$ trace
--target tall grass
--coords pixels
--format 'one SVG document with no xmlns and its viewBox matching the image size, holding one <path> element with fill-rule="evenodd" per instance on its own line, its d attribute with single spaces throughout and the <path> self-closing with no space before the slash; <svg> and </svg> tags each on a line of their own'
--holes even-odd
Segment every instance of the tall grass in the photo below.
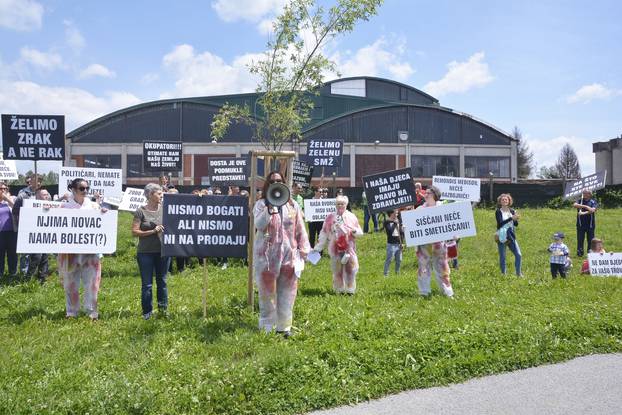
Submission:
<svg viewBox="0 0 622 415">
<path fill-rule="evenodd" d="M 523 210 L 518 236 L 523 254 L 525 279 L 500 275 L 494 237 L 494 215 L 492 210 L 475 210 L 478 236 L 460 242 L 460 269 L 452 273 L 456 299 L 445 299 L 436 288 L 430 300 L 417 296 L 414 249 L 406 250 L 401 276 L 382 277 L 386 237 L 382 234 L 366 235 L 359 241 L 360 271 L 356 296 L 341 296 L 331 293 L 331 277 L 327 259 L 307 268 L 302 277 L 294 314 L 295 336 L 287 340 L 257 331 L 257 316 L 246 307 L 246 269 L 239 264 L 224 271 L 213 265 L 208 266 L 208 319 L 202 319 L 201 292 L 205 269 L 197 267 L 169 277 L 170 318 L 143 321 L 140 316 L 140 280 L 135 262 L 135 244 L 130 235 L 130 214 L 120 215 L 117 255 L 104 258 L 104 274 L 99 302 L 101 320 L 93 324 L 86 318 L 64 320 L 64 293 L 56 278 L 41 286 L 36 282 L 4 285 L 0 289 L 0 413 L 149 414 L 293 413 L 365 400 L 406 389 L 442 385 L 484 375 L 560 361 L 584 354 L 622 351 L 622 279 L 578 276 L 579 260 L 568 280 L 551 280 L 546 249 L 553 231 L 565 231 L 571 252 L 575 252 L 573 210 Z M 598 213 L 597 235 L 605 240 L 607 250 L 622 251 L 622 212 L 604 209 Z"/>
</svg>

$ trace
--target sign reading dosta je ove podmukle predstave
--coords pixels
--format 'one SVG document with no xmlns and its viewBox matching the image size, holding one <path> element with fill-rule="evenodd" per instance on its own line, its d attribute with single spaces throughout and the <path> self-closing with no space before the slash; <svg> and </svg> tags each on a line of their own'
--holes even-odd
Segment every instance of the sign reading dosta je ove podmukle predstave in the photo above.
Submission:
<svg viewBox="0 0 622 415">
<path fill-rule="evenodd" d="M 415 210 L 403 211 L 401 214 L 405 230 L 406 246 L 414 246 L 421 245 L 448 240 L 476 235 L 475 223 L 471 204 L 468 202 L 454 202 L 433 207 L 421 208 Z"/>
<path fill-rule="evenodd" d="M 108 211 L 103 213 L 98 209 L 66 209 L 60 208 L 54 209 L 28 208 L 24 207 L 20 211 L 17 248 L 17 253 L 57 253 L 80 254 L 109 254 L 115 252 L 116 248 L 117 226 L 117 211 Z"/>
</svg>

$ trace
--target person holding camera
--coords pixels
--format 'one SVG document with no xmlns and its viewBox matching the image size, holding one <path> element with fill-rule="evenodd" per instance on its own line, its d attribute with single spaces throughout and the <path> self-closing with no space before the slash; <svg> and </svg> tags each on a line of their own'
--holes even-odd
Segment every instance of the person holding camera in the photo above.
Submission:
<svg viewBox="0 0 622 415">
<path fill-rule="evenodd" d="M 137 250 L 137 260 L 141 276 L 141 303 L 143 319 L 149 320 L 153 312 L 152 297 L 153 278 L 154 272 L 157 286 L 157 297 L 158 309 L 161 315 L 167 317 L 168 298 L 167 283 L 166 279 L 171 257 L 162 257 L 161 252 L 161 239 L 164 228 L 162 223 L 163 217 L 162 205 L 163 189 L 159 184 L 150 183 L 145 186 L 144 193 L 148 203 L 135 211 L 132 226 L 132 235 L 139 238 Z"/>
<path fill-rule="evenodd" d="M 289 189 L 284 184 L 283 176 L 277 171 L 273 171 L 268 174 L 264 184 L 261 198 L 255 204 L 253 211 L 256 232 L 253 255 L 255 277 L 259 294 L 259 328 L 269 333 L 274 329 L 286 338 L 290 337 L 293 317 L 293 308 L 297 293 L 298 280 L 302 265 L 310 250 L 310 246 L 301 209 L 290 197 Z"/>
<path fill-rule="evenodd" d="M 80 297 L 79 290 L 81 282 L 84 290 L 83 307 L 91 320 L 97 320 L 99 316 L 97 302 L 101 279 L 101 269 L 100 254 L 58 254 L 58 271 L 64 286 L 66 301 L 66 318 L 74 318 L 78 316 L 80 305 Z M 89 183 L 84 178 L 75 178 L 68 186 L 71 195 L 67 202 L 63 203 L 62 208 L 79 209 L 97 209 L 105 213 L 107 209 L 102 208 L 87 196 L 90 189 Z"/>
<path fill-rule="evenodd" d="M 338 293 L 354 294 L 356 290 L 356 277 L 359 267 L 355 239 L 363 234 L 357 218 L 353 213 L 346 210 L 349 201 L 347 196 L 336 196 L 336 211 L 328 215 L 325 220 L 320 234 L 318 244 L 312 249 L 320 253 L 327 244 L 331 262 L 331 266 L 333 274 L 333 289 Z"/>
</svg>

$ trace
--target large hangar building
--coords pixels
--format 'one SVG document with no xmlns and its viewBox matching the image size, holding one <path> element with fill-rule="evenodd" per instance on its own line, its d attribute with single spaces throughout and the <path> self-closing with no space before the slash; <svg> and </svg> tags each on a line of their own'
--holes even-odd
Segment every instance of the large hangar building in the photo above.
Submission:
<svg viewBox="0 0 622 415">
<path fill-rule="evenodd" d="M 501 130 L 470 115 L 441 106 L 437 99 L 416 88 L 390 80 L 371 77 L 354 77 L 327 82 L 313 98 L 314 106 L 310 121 L 304 130 L 304 140 L 299 143 L 285 143 L 283 150 L 295 150 L 304 159 L 307 139 L 344 139 L 343 165 L 337 169 L 325 168 L 325 176 L 336 177 L 336 185 L 343 187 L 362 186 L 362 176 L 410 166 L 415 177 L 427 181 L 434 175 L 486 178 L 502 182 L 517 182 L 517 141 Z M 125 184 L 138 185 L 153 180 L 154 172 L 144 172 L 142 158 L 142 141 L 183 141 L 183 181 L 185 185 L 205 185 L 207 177 L 207 161 L 209 157 L 241 156 L 262 146 L 253 138 L 252 129 L 243 125 L 233 125 L 225 138 L 214 144 L 210 136 L 213 117 L 224 103 L 246 105 L 253 110 L 258 93 L 160 100 L 129 107 L 101 117 L 67 134 L 67 164 L 86 167 L 123 168 Z M 315 169 L 314 176 L 319 178 L 321 169 Z"/>
</svg>

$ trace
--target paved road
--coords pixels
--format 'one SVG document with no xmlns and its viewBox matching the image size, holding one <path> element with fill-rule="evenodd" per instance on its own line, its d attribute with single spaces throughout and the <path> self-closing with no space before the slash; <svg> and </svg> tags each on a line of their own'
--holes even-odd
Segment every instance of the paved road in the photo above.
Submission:
<svg viewBox="0 0 622 415">
<path fill-rule="evenodd" d="M 316 412 L 313 415 L 347 415 L 372 414 L 376 415 L 431 414 L 530 414 L 577 414 L 622 415 L 622 353 L 581 357 L 564 363 L 543 366 L 471 380 L 461 384 L 410 391 L 357 405 Z"/>
</svg>

